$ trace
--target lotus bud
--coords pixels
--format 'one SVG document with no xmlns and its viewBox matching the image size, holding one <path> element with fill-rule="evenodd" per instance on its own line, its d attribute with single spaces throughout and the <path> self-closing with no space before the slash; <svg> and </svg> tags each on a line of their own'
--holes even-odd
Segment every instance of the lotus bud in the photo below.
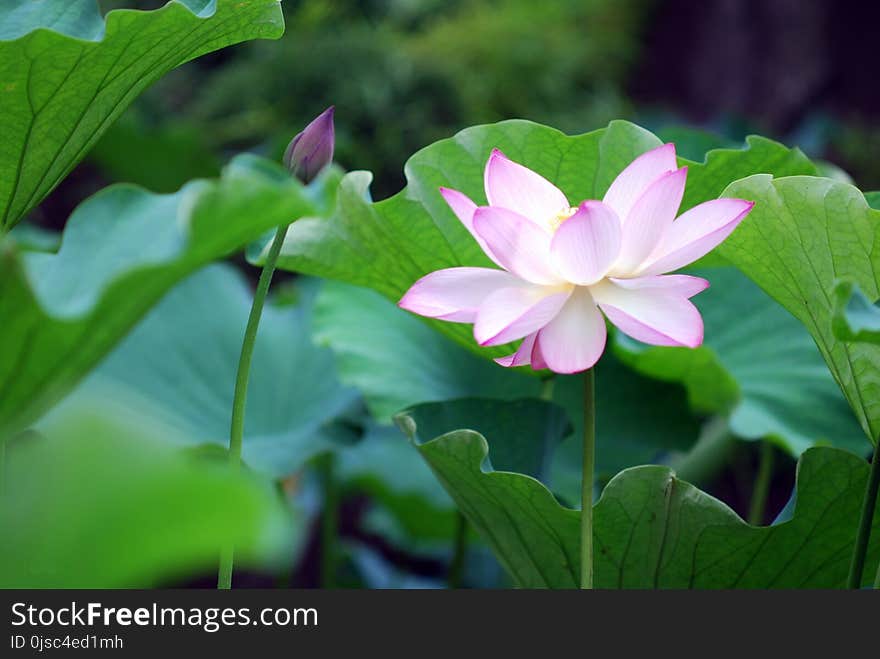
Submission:
<svg viewBox="0 0 880 659">
<path fill-rule="evenodd" d="M 285 165 L 295 177 L 307 184 L 313 180 L 321 170 L 332 162 L 335 142 L 333 117 L 334 113 L 334 107 L 330 106 L 307 125 L 304 130 L 295 136 L 286 149 L 283 160 Z"/>
</svg>

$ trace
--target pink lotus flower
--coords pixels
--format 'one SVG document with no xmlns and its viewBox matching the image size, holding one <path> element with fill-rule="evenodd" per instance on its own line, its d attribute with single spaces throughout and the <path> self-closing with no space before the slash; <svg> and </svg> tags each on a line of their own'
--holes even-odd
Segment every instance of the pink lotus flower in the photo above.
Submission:
<svg viewBox="0 0 880 659">
<path fill-rule="evenodd" d="M 708 281 L 694 276 L 665 274 L 695 261 L 724 240 L 751 210 L 753 202 L 724 198 L 702 203 L 676 218 L 685 187 L 687 168 L 677 168 L 674 144 L 667 144 L 640 155 L 618 175 L 601 201 L 587 200 L 574 208 L 555 185 L 494 149 L 485 167 L 484 184 L 489 205 L 479 207 L 461 192 L 441 187 L 440 193 L 489 258 L 501 268 L 459 267 L 440 270 L 420 278 L 401 299 L 398 306 L 426 317 L 473 324 L 475 340 L 484 347 L 524 339 L 515 354 L 495 360 L 505 367 L 527 365 L 560 373 L 573 373 L 591 368 L 601 356 L 606 342 L 606 326 L 602 313 L 621 331 L 637 340 L 653 345 L 698 347 L 703 341 L 703 322 L 698 310 L 689 299 L 709 286 Z"/>
</svg>

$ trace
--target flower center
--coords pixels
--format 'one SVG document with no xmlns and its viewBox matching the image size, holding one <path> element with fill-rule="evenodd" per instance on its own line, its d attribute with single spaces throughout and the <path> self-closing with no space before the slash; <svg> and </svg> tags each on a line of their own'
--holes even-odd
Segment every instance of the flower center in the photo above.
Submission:
<svg viewBox="0 0 880 659">
<path fill-rule="evenodd" d="M 556 232 L 563 223 L 577 212 L 578 208 L 576 207 L 571 207 L 569 208 L 560 210 L 556 215 L 550 218 L 548 222 L 553 232 Z"/>
</svg>

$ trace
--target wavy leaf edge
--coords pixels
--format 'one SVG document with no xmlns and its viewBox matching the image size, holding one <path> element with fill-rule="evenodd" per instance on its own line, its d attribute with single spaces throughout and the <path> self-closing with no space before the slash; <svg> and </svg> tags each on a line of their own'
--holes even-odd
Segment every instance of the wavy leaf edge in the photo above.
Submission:
<svg viewBox="0 0 880 659">
<path fill-rule="evenodd" d="M 405 410 L 394 417 L 395 423 L 417 450 L 453 443 L 478 442 L 482 456 L 477 468 L 484 476 L 495 477 L 514 478 L 528 483 L 539 496 L 554 503 L 563 514 L 579 515 L 581 510 L 563 505 L 543 482 L 531 476 L 516 472 L 495 470 L 491 465 L 489 442 L 480 432 L 469 429 L 455 429 L 429 440 L 421 440 L 417 435 L 415 422 Z M 791 523 L 799 514 L 799 502 L 795 500 L 793 511 L 789 518 L 777 524 L 763 525 L 754 525 L 747 522 L 724 502 L 685 480 L 678 478 L 673 468 L 665 465 L 637 465 L 622 470 L 609 480 L 594 505 L 594 509 L 602 504 L 608 492 L 618 487 L 632 474 L 640 472 L 653 472 L 665 474 L 665 477 L 685 487 L 692 488 L 721 507 L 721 513 L 731 516 L 731 523 L 707 526 L 705 530 L 733 525 L 740 525 L 754 529 L 771 528 L 778 528 Z M 794 490 L 799 490 L 803 461 L 810 461 L 821 452 L 834 452 L 854 463 L 859 462 L 867 473 L 869 466 L 863 459 L 848 451 L 828 446 L 818 446 L 806 449 L 797 463 Z"/>
</svg>

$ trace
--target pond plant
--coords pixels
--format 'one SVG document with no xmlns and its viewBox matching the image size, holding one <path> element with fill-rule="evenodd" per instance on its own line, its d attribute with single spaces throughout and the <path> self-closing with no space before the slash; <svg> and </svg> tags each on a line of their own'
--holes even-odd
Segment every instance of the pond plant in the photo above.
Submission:
<svg viewBox="0 0 880 659">
<path fill-rule="evenodd" d="M 754 135 L 740 148 L 711 149 L 700 162 L 686 159 L 648 130 L 621 119 L 577 136 L 519 119 L 466 128 L 415 153 L 405 165 L 406 188 L 377 202 L 370 195 L 371 173 L 334 165 L 334 109 L 328 108 L 291 141 L 281 161 L 248 152 L 232 157 L 218 178 L 193 180 L 171 195 L 116 183 L 81 202 L 58 236 L 34 226 L 28 215 L 65 178 L 133 99 L 159 76 L 190 59 L 244 40 L 280 37 L 284 27 L 279 5 L 271 0 L 174 0 L 154 11 L 113 10 L 103 17 L 89 2 L 67 12 L 64 0 L 39 0 L 0 7 L 0 268 L 0 583 L 5 587 L 129 587 L 162 585 L 219 568 L 218 588 L 229 588 L 242 570 L 284 574 L 302 554 L 311 518 L 319 517 L 322 585 L 333 586 L 355 566 L 378 582 L 374 556 L 338 542 L 340 499 L 352 491 L 368 494 L 382 512 L 377 527 L 450 565 L 449 585 L 460 585 L 470 556 L 487 549 L 507 574 L 493 582 L 531 588 L 880 588 L 880 454 L 880 196 L 832 177 L 797 149 Z M 735 440 L 763 443 L 750 521 L 697 486 Z M 768 525 L 764 509 L 773 452 L 798 460 L 791 503 Z M 261 271 L 254 292 L 227 257 L 241 253 Z M 472 561 L 468 571 L 474 584 L 486 575 Z M 275 272 L 294 273 L 272 287 Z"/>
</svg>

